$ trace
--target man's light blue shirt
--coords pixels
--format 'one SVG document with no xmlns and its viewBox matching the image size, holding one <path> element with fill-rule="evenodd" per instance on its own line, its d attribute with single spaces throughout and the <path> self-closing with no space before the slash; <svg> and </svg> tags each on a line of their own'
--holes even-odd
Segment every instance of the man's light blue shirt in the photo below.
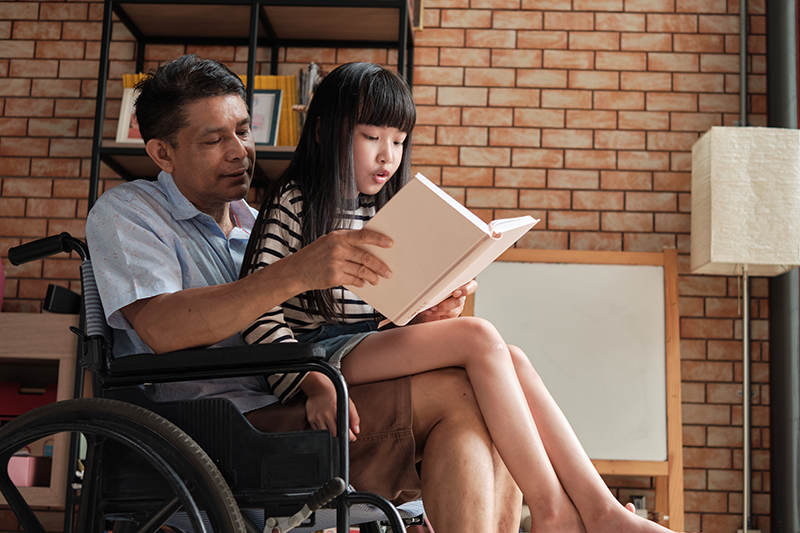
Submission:
<svg viewBox="0 0 800 533">
<path fill-rule="evenodd" d="M 119 357 L 135 353 L 152 353 L 122 314 L 121 309 L 136 301 L 185 289 L 223 284 L 237 280 L 247 244 L 257 213 L 243 200 L 229 204 L 237 225 L 226 237 L 212 217 L 199 211 L 179 190 L 170 174 L 161 171 L 156 182 L 139 180 L 117 186 L 103 194 L 87 217 L 86 234 L 99 291 L 109 325 L 114 329 L 114 356 Z M 230 378 L 201 382 L 184 382 L 155 387 L 154 396 L 163 400 L 213 396 L 230 398 L 243 412 L 275 402 L 263 378 Z M 238 334 L 215 345 L 244 345 Z"/>
</svg>

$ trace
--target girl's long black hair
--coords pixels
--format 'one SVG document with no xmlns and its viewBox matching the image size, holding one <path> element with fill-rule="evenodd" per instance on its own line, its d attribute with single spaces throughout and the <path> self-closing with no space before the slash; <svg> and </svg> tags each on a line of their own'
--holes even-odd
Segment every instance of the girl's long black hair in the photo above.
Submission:
<svg viewBox="0 0 800 533">
<path fill-rule="evenodd" d="M 410 179 L 410 150 L 412 134 L 416 119 L 416 111 L 410 89 L 401 77 L 388 69 L 372 63 L 349 63 L 336 68 L 323 79 L 312 98 L 298 145 L 287 169 L 268 190 L 250 239 L 243 263 L 242 275 L 246 274 L 254 259 L 255 249 L 272 210 L 276 207 L 280 192 L 288 182 L 297 183 L 303 197 L 302 244 L 307 245 L 331 231 L 342 229 L 340 216 L 345 208 L 345 199 L 357 196 L 353 165 L 352 148 L 355 127 L 359 124 L 396 128 L 406 133 L 401 162 L 395 174 L 373 198 L 378 210 Z M 332 289 L 312 291 L 301 299 L 307 311 L 319 313 L 328 321 L 338 321 Z"/>
</svg>

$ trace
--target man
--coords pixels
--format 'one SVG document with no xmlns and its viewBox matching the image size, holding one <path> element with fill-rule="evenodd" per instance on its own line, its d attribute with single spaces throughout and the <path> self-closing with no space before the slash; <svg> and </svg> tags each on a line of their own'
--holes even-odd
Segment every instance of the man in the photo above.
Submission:
<svg viewBox="0 0 800 533">
<path fill-rule="evenodd" d="M 241 279 L 237 279 L 255 213 L 245 202 L 256 157 L 241 80 L 218 62 L 186 56 L 162 66 L 144 85 L 136 106 L 137 116 L 148 154 L 162 170 L 157 182 L 134 182 L 116 187 L 101 197 L 87 219 L 87 237 L 108 322 L 115 330 L 115 356 L 141 352 L 163 352 L 200 346 L 241 344 L 239 332 L 264 312 L 305 291 L 345 285 L 362 285 L 390 275 L 385 264 L 356 247 L 361 244 L 391 245 L 385 237 L 365 230 L 333 232 L 296 253 Z M 350 389 L 350 396 L 357 407 L 350 423 L 358 436 L 351 446 L 351 481 L 356 488 L 403 500 L 422 491 L 427 512 L 436 531 L 517 531 L 521 496 L 493 447 L 469 383 L 463 370 L 450 369 Z M 278 404 L 261 377 L 160 385 L 150 390 L 159 399 L 211 396 L 230 398 L 260 430 L 277 431 L 308 427 L 302 399 L 286 405 Z M 440 306 L 432 320 L 459 315 L 464 299 L 453 299 Z"/>
</svg>

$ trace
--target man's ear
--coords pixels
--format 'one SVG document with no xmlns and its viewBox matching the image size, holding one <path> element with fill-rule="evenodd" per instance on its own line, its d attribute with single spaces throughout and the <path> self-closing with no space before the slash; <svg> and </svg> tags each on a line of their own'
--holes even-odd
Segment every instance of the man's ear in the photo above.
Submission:
<svg viewBox="0 0 800 533">
<path fill-rule="evenodd" d="M 146 151 L 153 161 L 164 171 L 171 174 L 174 170 L 174 163 L 172 157 L 173 151 L 171 146 L 166 142 L 162 140 L 153 138 L 146 142 Z"/>
</svg>

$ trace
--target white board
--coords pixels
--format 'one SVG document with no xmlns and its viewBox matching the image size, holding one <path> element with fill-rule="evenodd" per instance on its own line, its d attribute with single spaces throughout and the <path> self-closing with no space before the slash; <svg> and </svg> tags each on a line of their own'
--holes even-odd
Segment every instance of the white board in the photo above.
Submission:
<svg viewBox="0 0 800 533">
<path fill-rule="evenodd" d="M 664 270 L 662 266 L 495 262 L 477 277 L 479 288 L 475 295 L 474 314 L 492 321 L 507 342 L 523 349 L 572 425 L 591 459 L 667 461 L 667 432 Z"/>
</svg>

